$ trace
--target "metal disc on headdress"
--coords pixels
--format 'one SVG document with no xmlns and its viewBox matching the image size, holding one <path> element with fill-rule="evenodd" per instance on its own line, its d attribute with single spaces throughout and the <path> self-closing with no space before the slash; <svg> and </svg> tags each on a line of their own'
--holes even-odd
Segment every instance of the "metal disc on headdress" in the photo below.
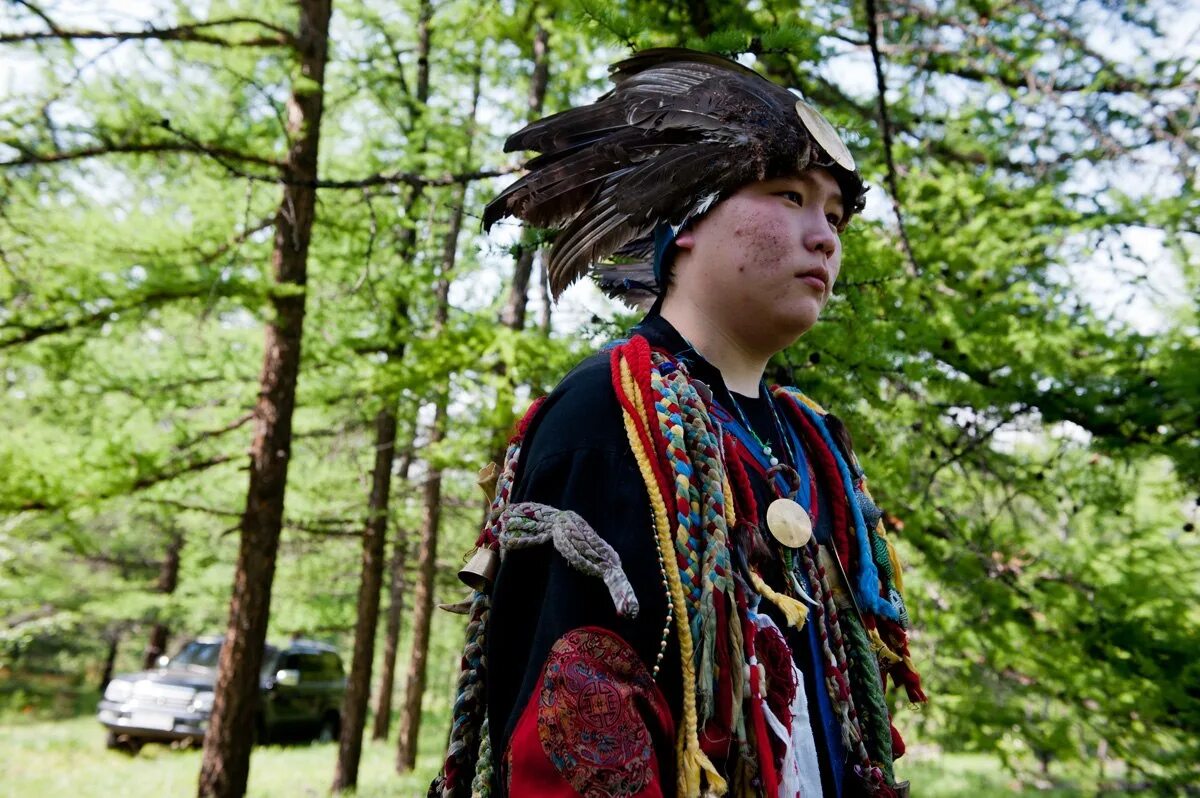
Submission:
<svg viewBox="0 0 1200 798">
<path fill-rule="evenodd" d="M 833 158 L 837 165 L 851 172 L 856 169 L 853 157 L 831 124 L 814 108 L 802 100 L 797 100 L 795 108 L 801 122 L 819 146 L 823 149 Z"/>
<path fill-rule="evenodd" d="M 768 507 L 766 517 L 768 529 L 774 538 L 782 545 L 789 548 L 799 548 L 807 544 L 812 537 L 813 532 L 811 519 L 803 507 L 792 499 L 781 498 L 773 501 Z"/>
</svg>

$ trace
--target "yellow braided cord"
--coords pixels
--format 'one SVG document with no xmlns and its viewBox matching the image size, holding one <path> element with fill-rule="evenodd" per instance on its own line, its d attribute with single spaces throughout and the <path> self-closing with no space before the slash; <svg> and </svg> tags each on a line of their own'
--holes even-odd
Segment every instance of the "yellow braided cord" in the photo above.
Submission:
<svg viewBox="0 0 1200 798">
<path fill-rule="evenodd" d="M 771 588 L 756 572 L 750 571 L 751 582 L 756 591 L 777 607 L 784 615 L 789 626 L 798 630 L 803 628 L 808 616 L 808 608 L 798 600 L 779 593 Z"/>
<path fill-rule="evenodd" d="M 728 477 L 728 472 L 722 471 L 722 487 L 727 500 L 725 504 L 725 512 L 726 524 L 728 529 L 734 529 L 736 522 L 736 517 L 733 498 L 732 487 Z"/>
<path fill-rule="evenodd" d="M 705 754 L 700 749 L 696 717 L 695 694 L 696 675 L 693 662 L 693 645 L 686 610 L 674 613 L 679 638 L 683 680 L 683 720 L 676 746 L 678 765 L 678 794 L 683 798 L 699 798 L 701 771 L 707 772 L 710 793 L 719 797 L 726 792 L 727 786 Z M 648 493 L 655 519 L 657 537 L 673 602 L 682 610 L 687 607 L 667 513 L 647 452 L 643 449 L 637 423 L 623 406 L 623 418 L 628 438 Z M 622 390 L 645 420 L 645 408 L 628 363 L 624 357 L 619 357 L 619 376 Z"/>
<path fill-rule="evenodd" d="M 795 389 L 791 391 L 788 391 L 789 395 L 799 400 L 816 412 L 821 415 L 827 415 L 827 412 L 817 403 L 804 394 Z"/>
</svg>

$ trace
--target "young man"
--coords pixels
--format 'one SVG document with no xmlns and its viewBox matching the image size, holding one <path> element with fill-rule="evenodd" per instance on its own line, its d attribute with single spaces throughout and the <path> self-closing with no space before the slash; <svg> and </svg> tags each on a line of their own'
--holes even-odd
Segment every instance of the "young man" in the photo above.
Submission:
<svg viewBox="0 0 1200 798">
<path fill-rule="evenodd" d="M 499 554 L 499 573 L 469 567 L 476 591 L 449 756 L 432 794 L 480 794 L 524 796 L 830 796 L 906 794 L 892 774 L 892 760 L 903 751 L 882 697 L 887 674 L 920 701 L 924 699 L 907 648 L 898 566 L 842 425 L 793 388 L 768 389 L 762 377 L 768 361 L 815 324 L 841 270 L 840 232 L 863 204 L 864 185 L 845 146 L 817 111 L 745 67 L 716 56 L 681 50 L 652 50 L 614 66 L 615 89 L 594 104 L 543 119 L 511 137 L 507 149 L 535 149 L 528 174 L 488 205 L 486 225 L 505 214 L 560 231 L 548 262 L 555 292 L 615 254 L 616 261 L 596 270 L 612 293 L 655 296 L 651 310 L 627 339 L 584 361 L 521 422 L 474 562 Z"/>
</svg>

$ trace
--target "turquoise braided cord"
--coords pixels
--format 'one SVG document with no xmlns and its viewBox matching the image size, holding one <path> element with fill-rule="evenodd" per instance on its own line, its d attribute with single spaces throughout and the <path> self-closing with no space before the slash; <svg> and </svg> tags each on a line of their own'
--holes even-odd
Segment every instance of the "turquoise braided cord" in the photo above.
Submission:
<svg viewBox="0 0 1200 798">
<path fill-rule="evenodd" d="M 656 395 L 654 405 L 661 432 L 666 442 L 666 456 L 676 490 L 673 508 L 677 523 L 675 546 L 680 571 L 688 589 L 688 617 L 694 638 L 697 631 L 696 626 L 701 595 L 698 528 L 699 523 L 698 502 L 692 500 L 692 468 L 685 446 L 683 427 L 675 396 L 657 369 L 651 368 L 651 386 Z M 681 498 L 688 508 L 685 512 L 680 507 Z"/>
</svg>

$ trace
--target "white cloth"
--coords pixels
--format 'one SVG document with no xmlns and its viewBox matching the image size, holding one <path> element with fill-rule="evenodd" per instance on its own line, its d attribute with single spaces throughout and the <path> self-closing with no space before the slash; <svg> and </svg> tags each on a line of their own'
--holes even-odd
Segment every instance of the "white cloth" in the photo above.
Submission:
<svg viewBox="0 0 1200 798">
<path fill-rule="evenodd" d="M 791 727 L 790 731 L 773 713 L 764 702 L 763 708 L 766 721 L 771 730 L 786 747 L 780 773 L 781 781 L 778 798 L 819 798 L 823 793 L 814 735 L 812 730 L 804 684 L 804 677 L 793 661 L 792 670 L 797 689 L 791 705 Z M 768 616 L 750 611 L 750 618 L 758 629 L 772 628 L 779 632 L 778 627 Z"/>
</svg>

